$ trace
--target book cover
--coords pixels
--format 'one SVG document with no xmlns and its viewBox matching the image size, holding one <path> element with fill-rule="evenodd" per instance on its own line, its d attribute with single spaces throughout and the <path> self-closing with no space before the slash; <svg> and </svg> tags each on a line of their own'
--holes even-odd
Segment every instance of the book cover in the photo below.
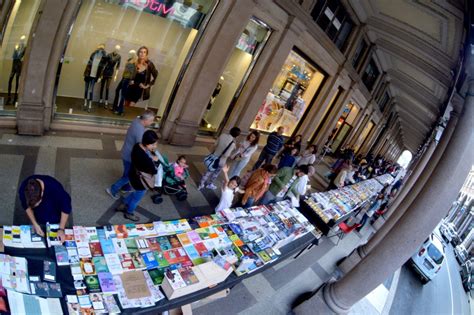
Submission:
<svg viewBox="0 0 474 315">
<path fill-rule="evenodd" d="M 95 227 L 85 227 L 86 232 L 88 237 L 88 241 L 91 242 L 99 242 L 99 240 L 97 232 L 97 228 Z"/>
<path fill-rule="evenodd" d="M 140 253 L 138 251 L 131 254 L 131 255 L 134 267 L 136 268 L 134 269 L 146 269 L 146 265 Z"/>
<path fill-rule="evenodd" d="M 155 237 L 151 237 L 153 238 L 148 238 L 146 239 L 148 244 L 149 249 L 152 251 L 162 251 L 162 250 L 159 243 L 157 238 Z"/>
<path fill-rule="evenodd" d="M 74 280 L 82 280 L 83 278 L 82 272 L 79 261 L 78 263 L 70 264 L 71 269 L 71 273 L 73 277 Z"/>
<path fill-rule="evenodd" d="M 31 227 L 28 225 L 22 225 L 18 228 L 20 228 L 20 242 L 24 248 L 29 248 L 33 246 L 32 242 L 31 233 Z"/>
<path fill-rule="evenodd" d="M 144 238 L 139 237 L 141 238 L 135 238 L 137 248 L 140 253 L 144 253 L 150 251 L 147 240 Z"/>
<path fill-rule="evenodd" d="M 105 272 L 109 272 L 109 270 L 105 259 L 103 256 L 99 256 L 97 257 L 93 257 L 92 260 L 93 264 L 95 267 L 96 273 Z"/>
<path fill-rule="evenodd" d="M 77 247 L 87 247 L 88 249 L 88 241 L 89 243 L 88 235 L 85 228 L 82 226 L 73 226 L 73 231 L 75 242 L 76 240 Z"/>
<path fill-rule="evenodd" d="M 192 243 L 187 234 L 185 233 L 181 233 L 176 235 L 182 246 L 183 247 Z"/>
<path fill-rule="evenodd" d="M 60 245 L 62 244 L 58 237 L 58 235 L 57 233 L 59 229 L 59 225 L 57 224 L 47 224 L 46 227 L 47 231 L 46 231 L 48 247 L 51 247 L 56 245 Z"/>
<path fill-rule="evenodd" d="M 12 231 L 12 227 L 10 226 L 4 226 L 3 229 L 3 242 L 5 246 L 11 246 L 13 240 Z"/>
<path fill-rule="evenodd" d="M 20 226 L 12 226 L 12 237 L 13 243 L 21 244 L 21 230 Z"/>
<path fill-rule="evenodd" d="M 125 226 L 126 225 L 114 225 L 114 226 L 116 237 L 120 239 L 124 239 L 128 237 L 128 232 Z"/>
<path fill-rule="evenodd" d="M 185 282 L 181 276 L 178 270 L 167 269 L 165 272 L 165 276 L 169 282 L 169 283 L 173 290 L 175 290 L 186 287 L 186 283 Z"/>
<path fill-rule="evenodd" d="M 103 295 L 103 299 L 107 313 L 112 314 L 117 314 L 121 313 L 120 309 L 115 299 L 113 294 L 105 293 Z"/>
<path fill-rule="evenodd" d="M 169 266 L 169 262 L 166 259 L 163 254 L 163 252 L 159 251 L 161 252 L 153 252 L 155 256 L 155 258 L 160 268 L 168 267 Z"/>
<path fill-rule="evenodd" d="M 86 289 L 87 287 L 84 281 L 85 280 L 75 280 L 74 282 L 74 286 L 76 290 Z"/>
<path fill-rule="evenodd" d="M 161 248 L 162 251 L 165 251 L 171 249 L 172 247 L 167 237 L 165 236 L 159 236 L 157 239 Z"/>
<path fill-rule="evenodd" d="M 175 264 L 182 264 L 183 266 L 187 266 L 192 265 L 192 263 L 186 253 L 182 248 L 175 248 L 177 249 L 172 249 L 164 252 L 163 254 L 165 259 L 167 260 L 170 265 Z"/>
<path fill-rule="evenodd" d="M 196 231 L 193 230 L 186 233 L 186 234 L 189 240 L 193 243 L 203 242 L 199 235 Z"/>
<path fill-rule="evenodd" d="M 91 302 L 92 306 L 94 310 L 97 313 L 105 312 L 105 306 L 102 295 L 101 293 L 92 293 L 89 295 Z"/>
<path fill-rule="evenodd" d="M 107 225 L 103 227 L 104 229 L 105 235 L 107 239 L 116 238 L 117 236 L 113 225 Z"/>
<path fill-rule="evenodd" d="M 100 285 L 102 292 L 107 293 L 115 293 L 117 292 L 117 288 L 116 288 L 114 283 L 113 276 L 110 272 L 100 272 L 98 273 L 98 277 L 100 284 Z"/>
<path fill-rule="evenodd" d="M 123 270 L 121 262 L 117 254 L 105 254 L 105 259 L 110 273 L 114 274 L 112 275 L 120 274 L 124 271 Z"/>
<path fill-rule="evenodd" d="M 135 238 L 126 238 L 125 241 L 127 249 L 130 254 L 137 252 L 138 252 L 138 249 L 137 244 L 135 240 Z"/>
<path fill-rule="evenodd" d="M 112 239 L 101 239 L 100 242 L 100 244 L 103 254 L 110 254 L 115 253 L 115 248 Z"/>
<path fill-rule="evenodd" d="M 93 275 L 95 275 L 96 274 L 95 267 L 93 263 L 91 258 L 81 258 L 80 264 L 81 268 L 81 271 L 84 276 Z"/>
<path fill-rule="evenodd" d="M 86 284 L 87 288 L 90 293 L 95 292 L 100 292 L 100 284 L 99 279 L 97 275 L 89 275 L 84 277 L 84 281 Z"/>
<path fill-rule="evenodd" d="M 164 277 L 165 269 L 163 268 L 158 268 L 154 269 L 148 270 L 148 274 L 149 274 L 152 280 L 154 285 L 161 285 L 162 282 Z"/>
<path fill-rule="evenodd" d="M 90 251 L 93 257 L 103 256 L 103 252 L 100 244 L 97 240 L 97 242 L 93 242 L 89 243 Z"/>
<path fill-rule="evenodd" d="M 145 279 L 148 286 L 150 290 L 151 294 L 151 298 L 152 298 L 154 302 L 157 302 L 165 298 L 164 297 L 164 296 L 160 289 L 160 285 L 155 285 L 149 273 L 148 272 L 144 272 Z"/>
<path fill-rule="evenodd" d="M 69 265 L 69 259 L 67 250 L 64 246 L 60 245 L 55 245 L 54 248 L 57 264 L 59 266 Z"/>
<path fill-rule="evenodd" d="M 129 253 L 124 239 L 115 238 L 114 240 L 113 238 L 113 243 L 115 250 L 116 253 L 119 254 L 127 254 Z"/>
<path fill-rule="evenodd" d="M 131 254 L 130 254 L 126 253 L 128 254 L 123 254 L 119 255 L 121 265 L 124 271 L 130 270 L 134 270 L 135 269 Z"/>
<path fill-rule="evenodd" d="M 192 285 L 199 282 L 198 278 L 190 267 L 186 267 L 188 268 L 181 268 L 177 270 L 186 284 L 187 285 Z"/>
<path fill-rule="evenodd" d="M 97 228 L 97 235 L 100 243 L 101 240 L 107 239 L 104 228 Z"/>
<path fill-rule="evenodd" d="M 45 260 L 43 264 L 43 280 L 48 281 L 55 282 L 56 280 L 56 264 L 53 262 Z"/>
<path fill-rule="evenodd" d="M 72 248 L 77 248 L 77 243 L 73 240 L 66 240 L 65 242 L 64 240 L 63 247 L 64 245 L 67 249 Z"/>
<path fill-rule="evenodd" d="M 79 297 L 78 295 L 78 300 L 81 307 L 87 309 L 87 308 L 91 308 L 92 306 L 89 295 L 80 295 Z"/>
<path fill-rule="evenodd" d="M 150 269 L 157 268 L 159 265 L 155 257 L 155 254 L 152 252 L 149 252 L 142 254 L 143 260 L 148 270 Z"/>
<path fill-rule="evenodd" d="M 131 300 L 148 297 L 152 296 L 148 288 L 143 271 L 131 271 L 124 273 L 120 276 L 122 282 L 123 288 L 126 294 L 127 298 Z"/>
<path fill-rule="evenodd" d="M 74 233 L 73 229 L 67 228 L 64 231 L 65 237 L 65 241 L 74 241 Z"/>
<path fill-rule="evenodd" d="M 178 248 L 182 247 L 180 242 L 176 235 L 169 235 L 168 238 L 169 243 L 170 243 L 172 248 Z"/>
<path fill-rule="evenodd" d="M 138 237 L 139 235 L 139 234 L 136 228 L 136 224 L 132 223 L 126 223 L 125 226 L 127 233 L 128 236 L 126 237 L 129 238 Z"/>
<path fill-rule="evenodd" d="M 79 246 L 81 247 L 77 247 L 78 254 L 80 258 L 91 258 L 92 256 L 92 254 L 89 246 Z M 89 244 L 87 243 L 82 243 L 85 244 Z"/>
</svg>

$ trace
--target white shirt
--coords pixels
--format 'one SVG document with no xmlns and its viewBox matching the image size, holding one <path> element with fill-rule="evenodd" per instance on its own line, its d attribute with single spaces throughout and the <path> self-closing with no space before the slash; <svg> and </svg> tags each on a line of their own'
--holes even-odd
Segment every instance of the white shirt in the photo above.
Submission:
<svg viewBox="0 0 474 315">
<path fill-rule="evenodd" d="M 227 186 L 221 190 L 221 196 L 220 201 L 215 209 L 216 213 L 217 211 L 226 209 L 231 208 L 233 199 L 234 197 L 234 190 L 231 189 Z"/>
<path fill-rule="evenodd" d="M 313 154 L 306 154 L 299 157 L 298 158 L 296 166 L 305 165 L 311 165 L 315 162 L 316 158 L 316 156 L 313 152 Z"/>
<path fill-rule="evenodd" d="M 233 141 L 233 142 L 229 147 L 225 153 L 221 156 L 220 161 L 220 165 L 221 167 L 225 165 L 227 160 L 227 159 L 235 149 L 236 145 L 235 143 L 235 139 L 229 134 L 223 134 L 218 138 L 217 143 L 213 154 L 216 156 L 220 156 L 224 151 L 229 144 Z"/>
<path fill-rule="evenodd" d="M 258 145 L 251 146 L 249 141 L 245 140 L 244 140 L 238 147 L 233 155 L 234 157 L 240 154 L 242 156 L 242 160 L 250 160 L 251 156 L 255 153 L 258 147 Z"/>
<path fill-rule="evenodd" d="M 98 68 L 101 60 L 102 60 L 102 55 L 98 53 L 96 53 L 93 59 L 91 67 L 90 74 L 89 76 L 95 78 L 97 75 Z"/>
</svg>

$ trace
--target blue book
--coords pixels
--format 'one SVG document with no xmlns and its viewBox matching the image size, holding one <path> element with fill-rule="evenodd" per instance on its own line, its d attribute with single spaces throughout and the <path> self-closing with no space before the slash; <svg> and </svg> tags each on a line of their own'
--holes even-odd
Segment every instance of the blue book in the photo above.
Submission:
<svg viewBox="0 0 474 315">
<path fill-rule="evenodd" d="M 159 265 L 157 261 L 153 252 L 149 252 L 142 254 L 143 260 L 145 263 L 148 270 L 153 269 L 158 267 Z"/>
<path fill-rule="evenodd" d="M 107 254 L 111 254 L 115 253 L 115 247 L 114 247 L 112 239 L 100 239 L 100 244 L 104 255 Z"/>
<path fill-rule="evenodd" d="M 97 230 L 97 234 L 100 241 L 101 240 L 108 238 L 106 236 L 105 230 L 102 228 L 98 228 Z"/>
</svg>

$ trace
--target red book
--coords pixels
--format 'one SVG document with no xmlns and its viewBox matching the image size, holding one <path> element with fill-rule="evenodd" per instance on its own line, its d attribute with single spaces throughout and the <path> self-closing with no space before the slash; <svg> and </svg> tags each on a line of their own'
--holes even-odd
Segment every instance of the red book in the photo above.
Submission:
<svg viewBox="0 0 474 315">
<path fill-rule="evenodd" d="M 121 263 L 122 267 L 125 271 L 128 270 L 134 270 L 135 268 L 132 257 L 130 254 L 121 254 L 119 256 Z"/>
<path fill-rule="evenodd" d="M 181 264 L 184 266 L 192 266 L 192 263 L 183 248 L 179 248 L 177 249 L 172 249 L 164 252 L 163 254 L 164 258 L 168 261 L 170 265 L 175 264 Z"/>
<path fill-rule="evenodd" d="M 159 243 L 157 239 L 158 238 L 152 237 L 154 238 L 147 238 L 148 245 L 151 251 L 162 251 Z"/>
<path fill-rule="evenodd" d="M 115 225 L 114 227 L 116 234 L 117 238 L 122 238 L 124 239 L 128 237 L 128 233 L 127 229 L 125 225 Z"/>
<path fill-rule="evenodd" d="M 204 243 L 202 242 L 198 242 L 200 243 L 195 243 L 194 246 L 198 252 L 201 257 L 203 253 L 208 252 L 208 250 Z"/>
<path fill-rule="evenodd" d="M 89 243 L 89 248 L 90 246 L 91 253 L 93 257 L 103 256 L 103 252 L 101 246 L 99 242 L 92 242 L 94 243 Z"/>
<path fill-rule="evenodd" d="M 167 236 L 168 240 L 173 248 L 181 248 L 182 246 L 177 236 L 175 235 L 171 235 Z"/>
</svg>

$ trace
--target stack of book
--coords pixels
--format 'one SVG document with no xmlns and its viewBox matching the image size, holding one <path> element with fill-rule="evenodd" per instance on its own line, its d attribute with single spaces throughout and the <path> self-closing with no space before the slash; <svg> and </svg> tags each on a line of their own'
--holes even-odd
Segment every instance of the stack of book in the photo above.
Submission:
<svg viewBox="0 0 474 315">
<path fill-rule="evenodd" d="M 32 225 L 23 225 L 19 226 L 4 226 L 3 231 L 3 240 L 4 246 L 10 247 L 21 248 L 46 248 L 45 239 L 37 234 L 34 229 Z"/>
</svg>

